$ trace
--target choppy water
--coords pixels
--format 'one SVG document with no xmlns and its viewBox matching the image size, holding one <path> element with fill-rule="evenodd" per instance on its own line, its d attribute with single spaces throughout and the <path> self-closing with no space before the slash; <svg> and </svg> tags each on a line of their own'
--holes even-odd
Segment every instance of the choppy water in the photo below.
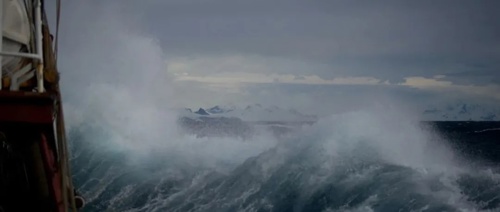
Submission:
<svg viewBox="0 0 500 212">
<path fill-rule="evenodd" d="M 499 123 L 452 122 L 430 123 L 420 123 L 382 118 L 366 113 L 360 112 L 326 118 L 312 126 L 281 140 L 263 134 L 248 140 L 229 138 L 198 138 L 188 135 L 180 135 L 164 138 L 164 143 L 137 139 L 125 143 L 117 133 L 103 125 L 83 123 L 72 127 L 69 133 L 72 144 L 72 167 L 76 185 L 89 202 L 84 211 L 500 211 L 500 171 L 497 164 L 500 160 L 500 131 L 494 129 L 500 127 Z"/>
</svg>

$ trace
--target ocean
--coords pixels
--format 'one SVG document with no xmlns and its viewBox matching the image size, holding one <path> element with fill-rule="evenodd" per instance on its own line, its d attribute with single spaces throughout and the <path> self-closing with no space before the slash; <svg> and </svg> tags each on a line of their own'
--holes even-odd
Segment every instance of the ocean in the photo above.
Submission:
<svg viewBox="0 0 500 212">
<path fill-rule="evenodd" d="M 72 157 L 71 164 L 76 188 L 88 201 L 83 211 L 291 211 L 500 211 L 500 122 L 417 122 L 395 119 L 387 119 L 363 113 L 353 113 L 324 119 L 283 136 L 263 132 L 251 137 L 223 136 L 197 136 L 190 134 L 170 134 L 169 127 L 154 129 L 163 133 L 141 132 L 138 137 L 119 131 L 107 125 L 83 122 L 68 129 Z"/>
</svg>

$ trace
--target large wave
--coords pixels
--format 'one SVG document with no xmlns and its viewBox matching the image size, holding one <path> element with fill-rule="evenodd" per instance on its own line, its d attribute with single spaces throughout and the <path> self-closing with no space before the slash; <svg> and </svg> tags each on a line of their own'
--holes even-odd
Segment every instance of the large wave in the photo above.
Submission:
<svg viewBox="0 0 500 212">
<path fill-rule="evenodd" d="M 469 165 L 468 159 L 462 158 L 431 128 L 421 126 L 412 116 L 395 108 L 366 110 L 323 118 L 311 127 L 306 127 L 289 138 L 279 139 L 264 133 L 256 135 L 250 139 L 224 138 L 199 138 L 178 132 L 176 122 L 177 114 L 171 108 L 175 99 L 183 97 L 170 86 L 171 80 L 165 70 L 164 52 L 155 41 L 123 24 L 126 16 L 119 16 L 103 3 L 98 10 L 77 1 L 66 6 L 69 21 L 62 28 L 60 63 L 68 129 L 72 155 L 72 170 L 77 188 L 89 201 L 85 211 L 463 211 L 498 210 L 500 206 L 500 176 L 495 167 Z"/>
<path fill-rule="evenodd" d="M 251 140 L 196 138 L 188 136 L 164 139 L 165 146 L 142 146 L 149 149 L 147 154 L 138 154 L 135 148 L 117 149 L 108 128 L 97 129 L 85 124 L 71 131 L 74 151 L 73 167 L 77 169 L 74 173 L 80 189 L 89 199 L 88 210 L 133 211 L 347 211 L 462 211 L 494 210 L 499 208 L 500 176 L 492 167 L 469 167 L 462 158 L 457 157 L 441 140 L 420 127 L 403 119 L 397 123 L 381 120 L 368 113 L 361 112 L 332 117 L 302 132 L 292 139 L 276 141 L 268 137 L 258 137 Z"/>
</svg>

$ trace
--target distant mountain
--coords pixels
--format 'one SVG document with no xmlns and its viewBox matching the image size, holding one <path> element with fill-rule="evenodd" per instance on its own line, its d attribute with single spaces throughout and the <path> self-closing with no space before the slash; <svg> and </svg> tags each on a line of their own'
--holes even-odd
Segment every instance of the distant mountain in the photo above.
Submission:
<svg viewBox="0 0 500 212">
<path fill-rule="evenodd" d="M 211 115 L 210 114 L 206 112 L 203 108 L 199 108 L 199 110 L 193 113 L 200 115 L 205 115 L 203 116 L 207 115 Z"/>
<path fill-rule="evenodd" d="M 315 122 L 318 118 L 313 115 L 308 115 L 293 109 L 286 109 L 276 106 L 264 106 L 260 104 L 252 104 L 244 107 L 226 106 L 214 106 L 207 109 L 201 108 L 194 112 L 188 108 L 181 110 L 180 117 L 188 117 L 192 119 L 196 119 L 200 117 L 221 118 L 237 118 L 245 122 L 276 123 L 294 123 Z M 493 104 L 485 104 L 471 103 L 463 101 L 455 101 L 455 102 L 431 105 L 429 105 L 421 110 L 421 120 L 426 121 L 500 121 L 500 106 Z"/>
<path fill-rule="evenodd" d="M 231 106 L 215 106 L 207 109 L 201 108 L 194 112 L 190 108 L 185 108 L 179 111 L 178 125 L 187 133 L 192 134 L 202 137 L 221 136 L 226 136 L 246 138 L 253 136 L 256 132 L 267 131 L 278 137 L 285 136 L 300 129 L 304 125 L 308 125 L 312 124 L 317 120 L 317 116 L 307 115 L 303 114 L 293 109 L 284 109 L 276 106 L 266 107 L 259 104 L 253 104 L 243 108 L 239 108 Z"/>
<path fill-rule="evenodd" d="M 316 122 L 318 118 L 312 115 L 307 115 L 293 109 L 286 109 L 275 106 L 266 107 L 259 104 L 254 104 L 243 107 L 214 106 L 207 109 L 200 108 L 196 111 L 186 108 L 180 111 L 178 123 L 185 132 L 199 136 L 226 136 L 248 138 L 261 130 L 268 131 L 279 137 L 288 135 L 302 128 L 302 126 L 312 124 Z M 431 105 L 422 110 L 422 121 L 500 121 L 500 108 L 493 105 L 484 105 L 472 103 L 460 102 L 456 102 L 438 105 Z"/>
<path fill-rule="evenodd" d="M 460 102 L 455 102 L 457 103 L 453 103 L 437 106 L 430 106 L 423 111 L 423 119 L 427 121 L 500 121 L 500 108 L 494 106 Z"/>
<path fill-rule="evenodd" d="M 236 108 L 232 107 L 227 107 L 215 106 L 213 107 L 206 110 L 206 111 L 211 114 L 220 114 L 229 112 L 234 110 Z"/>
<path fill-rule="evenodd" d="M 306 115 L 299 112 L 293 109 L 284 109 L 276 106 L 266 107 L 259 104 L 247 105 L 244 109 L 233 107 L 228 107 L 216 106 L 206 109 L 201 108 L 193 114 L 212 117 L 217 117 L 238 118 L 243 121 L 250 122 L 307 122 L 316 121 L 318 117 L 311 115 Z M 192 116 L 184 114 L 186 116 Z"/>
</svg>

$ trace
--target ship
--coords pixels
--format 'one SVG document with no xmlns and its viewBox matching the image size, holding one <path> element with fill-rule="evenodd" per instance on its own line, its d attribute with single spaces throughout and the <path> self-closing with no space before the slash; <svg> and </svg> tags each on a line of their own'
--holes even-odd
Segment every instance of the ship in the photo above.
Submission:
<svg viewBox="0 0 500 212">
<path fill-rule="evenodd" d="M 52 211 L 56 212 L 81 210 L 84 204 L 84 200 L 74 187 L 70 167 L 68 145 L 66 136 L 61 93 L 59 83 L 60 79 L 57 67 L 57 35 L 60 16 L 60 0 L 54 1 L 57 13 L 56 36 L 50 33 L 44 0 L 0 0 L 0 9 L 2 20 L 0 24 L 0 32 L 2 39 L 0 43 L 0 59 L 1 63 L 0 72 L 1 77 L 0 86 L 0 212 L 19 211 Z"/>
</svg>

